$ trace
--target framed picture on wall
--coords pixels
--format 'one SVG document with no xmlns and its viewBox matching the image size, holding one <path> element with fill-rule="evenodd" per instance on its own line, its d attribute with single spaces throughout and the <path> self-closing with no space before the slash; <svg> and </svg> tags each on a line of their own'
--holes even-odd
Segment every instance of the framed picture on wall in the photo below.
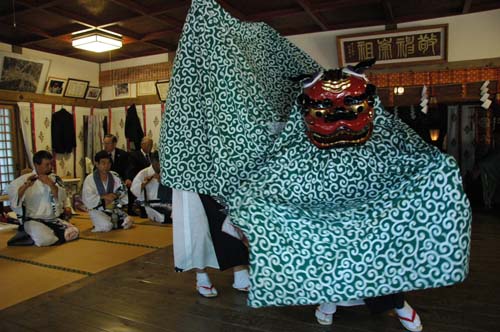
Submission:
<svg viewBox="0 0 500 332">
<path fill-rule="evenodd" d="M 157 94 L 161 102 L 165 102 L 168 93 L 169 85 L 169 80 L 161 80 L 163 81 L 158 81 L 156 82 L 156 86 Z"/>
<path fill-rule="evenodd" d="M 65 88 L 66 86 L 67 81 L 68 80 L 59 78 L 49 77 L 49 78 L 46 85 L 45 94 L 49 95 L 62 96 Z"/>
<path fill-rule="evenodd" d="M 156 94 L 156 90 L 155 83 L 154 81 L 148 81 L 146 82 L 138 82 L 137 85 L 137 96 L 153 95 Z"/>
<path fill-rule="evenodd" d="M 0 52 L 0 89 L 18 91 L 37 93 L 44 93 L 45 83 L 49 68 L 50 60 L 33 59 L 14 53 Z"/>
<path fill-rule="evenodd" d="M 90 82 L 88 81 L 70 78 L 69 77 L 64 94 L 64 97 L 77 98 L 85 98 L 86 93 Z"/>
<path fill-rule="evenodd" d="M 130 97 L 130 84 L 128 83 L 120 83 L 115 85 L 114 84 L 113 90 L 115 99 L 116 98 L 123 98 Z"/>
<path fill-rule="evenodd" d="M 100 97 L 102 89 L 99 87 L 95 87 L 89 86 L 85 96 L 86 99 L 91 99 L 96 100 Z"/>
</svg>

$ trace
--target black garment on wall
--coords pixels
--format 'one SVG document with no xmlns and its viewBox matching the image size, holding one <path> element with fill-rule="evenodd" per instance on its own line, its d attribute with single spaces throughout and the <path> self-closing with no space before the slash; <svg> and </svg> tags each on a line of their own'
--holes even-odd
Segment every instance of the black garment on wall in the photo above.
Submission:
<svg viewBox="0 0 500 332">
<path fill-rule="evenodd" d="M 75 127 L 74 129 L 73 115 L 67 111 L 63 107 L 62 109 L 52 114 L 51 135 L 52 133 L 52 146 L 53 150 L 57 153 L 71 153 L 76 146 Z"/>
<path fill-rule="evenodd" d="M 125 137 L 134 143 L 134 150 L 140 150 L 141 142 L 142 138 L 144 137 L 144 133 L 142 128 L 140 122 L 139 118 L 137 114 L 136 105 L 132 104 L 127 110 L 126 118 L 125 123 Z"/>
</svg>

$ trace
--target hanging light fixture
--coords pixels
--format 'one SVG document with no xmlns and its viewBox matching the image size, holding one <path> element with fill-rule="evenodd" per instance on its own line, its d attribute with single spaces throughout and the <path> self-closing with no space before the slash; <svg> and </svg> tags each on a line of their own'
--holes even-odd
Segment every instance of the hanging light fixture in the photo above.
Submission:
<svg viewBox="0 0 500 332">
<path fill-rule="evenodd" d="M 98 53 L 118 49 L 122 47 L 122 39 L 121 35 L 109 33 L 99 30 L 91 30 L 93 31 L 73 35 L 72 40 L 72 45 L 73 47 L 81 49 Z"/>
<path fill-rule="evenodd" d="M 433 129 L 429 129 L 429 136 L 430 134 L 431 141 L 435 142 L 439 140 L 440 130 L 441 129 L 434 128 Z"/>
<path fill-rule="evenodd" d="M 395 95 L 403 95 L 405 90 L 403 86 L 398 86 L 394 87 L 394 91 L 393 89 Z"/>
<path fill-rule="evenodd" d="M 437 97 L 434 95 L 432 95 L 429 100 L 429 105 L 434 106 L 436 106 L 438 104 Z"/>
</svg>

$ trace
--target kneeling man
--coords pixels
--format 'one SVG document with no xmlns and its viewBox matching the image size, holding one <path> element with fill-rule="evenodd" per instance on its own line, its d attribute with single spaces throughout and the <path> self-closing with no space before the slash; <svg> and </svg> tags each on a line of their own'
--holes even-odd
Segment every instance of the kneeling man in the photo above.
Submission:
<svg viewBox="0 0 500 332">
<path fill-rule="evenodd" d="M 132 192 L 144 206 L 149 219 L 161 223 L 172 223 L 171 214 L 172 191 L 171 188 L 165 187 L 159 182 L 160 176 L 159 172 L 160 170 L 159 156 L 157 151 L 150 153 L 151 166 L 145 168 L 138 173 L 134 178 L 130 189 Z"/>
<path fill-rule="evenodd" d="M 121 209 L 122 204 L 128 204 L 127 192 L 126 188 L 119 177 L 115 172 L 110 171 L 112 162 L 109 154 L 104 150 L 97 153 L 94 158 L 96 169 L 93 173 L 88 175 L 84 182 L 82 192 L 82 199 L 88 210 L 92 222 L 94 226 L 93 232 L 107 232 L 113 229 L 121 228 L 126 229 L 130 228 L 133 223 L 132 219 Z"/>
<path fill-rule="evenodd" d="M 76 227 L 60 218 L 63 212 L 66 198 L 66 194 L 62 180 L 52 172 L 52 156 L 50 152 L 42 150 L 35 153 L 33 157 L 34 171 L 20 176 L 9 185 L 8 192 L 11 208 L 22 216 L 22 223 L 18 232 L 26 234 L 31 238 L 28 243 L 24 240 L 24 244 L 34 244 L 37 246 L 48 246 L 74 240 L 78 238 L 79 232 Z M 18 245 L 15 238 L 9 241 L 9 245 Z"/>
</svg>

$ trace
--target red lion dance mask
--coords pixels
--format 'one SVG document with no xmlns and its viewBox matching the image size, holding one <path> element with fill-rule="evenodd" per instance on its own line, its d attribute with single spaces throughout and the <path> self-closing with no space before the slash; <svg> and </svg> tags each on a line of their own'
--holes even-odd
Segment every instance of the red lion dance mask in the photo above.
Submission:
<svg viewBox="0 0 500 332">
<path fill-rule="evenodd" d="M 307 80 L 303 82 L 304 86 L 303 94 L 299 95 L 299 102 L 303 107 L 304 118 L 307 129 L 306 133 L 310 141 L 317 147 L 321 149 L 359 145 L 363 144 L 370 138 L 373 128 L 374 111 L 373 106 L 376 87 L 367 82 L 366 76 L 362 74 L 363 70 L 374 64 L 375 60 L 370 60 L 351 67 L 320 72 L 312 76 L 307 76 Z"/>
</svg>

